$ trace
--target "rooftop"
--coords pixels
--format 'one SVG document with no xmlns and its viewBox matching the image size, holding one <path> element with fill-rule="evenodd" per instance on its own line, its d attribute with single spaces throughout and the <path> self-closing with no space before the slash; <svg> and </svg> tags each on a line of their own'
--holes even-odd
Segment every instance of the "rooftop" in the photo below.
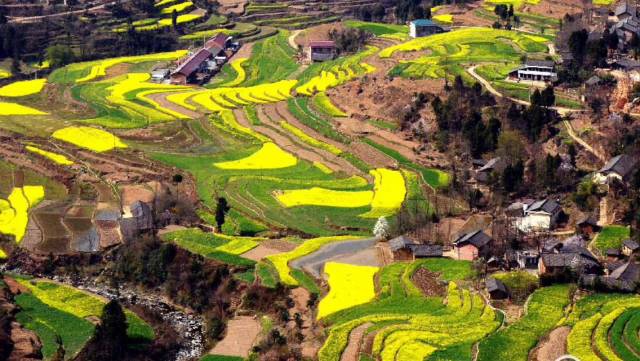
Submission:
<svg viewBox="0 0 640 361">
<path fill-rule="evenodd" d="M 637 161 L 632 157 L 626 154 L 622 154 L 612 158 L 606 163 L 604 167 L 600 169 L 600 173 L 616 173 L 623 177 L 623 178 L 631 174 L 635 169 Z"/>
</svg>

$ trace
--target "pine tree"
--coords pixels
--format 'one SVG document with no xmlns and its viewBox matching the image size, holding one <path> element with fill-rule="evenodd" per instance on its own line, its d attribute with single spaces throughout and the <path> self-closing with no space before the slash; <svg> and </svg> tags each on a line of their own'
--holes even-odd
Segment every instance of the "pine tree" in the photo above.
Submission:
<svg viewBox="0 0 640 361">
<path fill-rule="evenodd" d="M 127 326 L 126 317 L 120 303 L 116 300 L 112 300 L 104 306 L 100 324 L 96 327 L 93 339 L 94 348 L 90 358 L 94 361 L 114 361 L 123 359 L 125 353 L 127 342 Z"/>
</svg>

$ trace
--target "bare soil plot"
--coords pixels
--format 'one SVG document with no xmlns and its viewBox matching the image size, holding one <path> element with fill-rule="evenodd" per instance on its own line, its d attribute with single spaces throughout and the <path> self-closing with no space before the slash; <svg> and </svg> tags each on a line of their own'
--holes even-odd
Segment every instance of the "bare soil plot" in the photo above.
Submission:
<svg viewBox="0 0 640 361">
<path fill-rule="evenodd" d="M 218 0 L 218 3 L 221 5 L 219 9 L 220 14 L 240 14 L 244 13 L 244 9 L 249 0 Z"/>
<path fill-rule="evenodd" d="M 283 253 L 283 251 L 276 249 L 260 244 L 258 246 L 243 254 L 242 253 L 242 257 L 250 259 L 255 261 L 259 261 L 268 256 L 276 254 Z"/>
<path fill-rule="evenodd" d="M 199 118 L 202 114 L 183 107 L 167 100 L 166 97 L 173 93 L 158 93 L 154 94 L 150 94 L 146 96 L 148 98 L 158 103 L 162 107 L 179 113 L 194 119 Z"/>
<path fill-rule="evenodd" d="M 308 46 L 309 42 L 313 41 L 317 41 L 330 40 L 328 33 L 333 29 L 340 30 L 344 29 L 344 25 L 341 23 L 330 23 L 311 27 L 306 29 L 296 36 L 294 40 L 296 44 L 304 47 Z"/>
<path fill-rule="evenodd" d="M 566 341 L 571 328 L 567 326 L 563 326 L 552 330 L 538 345 L 530 354 L 530 359 L 540 361 L 555 361 L 561 356 L 566 354 L 567 350 Z"/>
<path fill-rule="evenodd" d="M 544 0 L 535 5 L 527 5 L 523 10 L 528 13 L 537 14 L 558 19 L 560 19 L 566 15 L 564 14 L 574 14 L 581 13 L 583 10 L 582 0 Z"/>
<path fill-rule="evenodd" d="M 260 324 L 254 317 L 248 316 L 238 316 L 228 322 L 227 329 L 224 339 L 217 343 L 213 349 L 208 353 L 218 355 L 236 356 L 245 358 L 248 357 L 250 351 L 261 329 Z"/>
</svg>

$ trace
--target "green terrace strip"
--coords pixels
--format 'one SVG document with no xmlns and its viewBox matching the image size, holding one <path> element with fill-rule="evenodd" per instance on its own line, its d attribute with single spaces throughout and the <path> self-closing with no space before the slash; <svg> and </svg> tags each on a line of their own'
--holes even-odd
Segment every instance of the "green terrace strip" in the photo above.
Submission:
<svg viewBox="0 0 640 361">
<path fill-rule="evenodd" d="M 617 294 L 594 294 L 581 298 L 574 306 L 572 311 L 565 323 L 574 327 L 568 337 L 568 351 L 582 360 L 599 360 L 603 357 L 608 360 L 637 360 L 638 354 L 638 327 L 637 318 L 640 299 L 637 295 Z"/>
<path fill-rule="evenodd" d="M 450 179 L 449 174 L 443 171 L 432 168 L 428 168 L 415 164 L 403 156 L 399 152 L 381 145 L 367 138 L 363 138 L 363 141 L 385 154 L 396 160 L 402 166 L 420 173 L 425 182 L 435 189 L 443 188 L 449 185 Z"/>
<path fill-rule="evenodd" d="M 594 246 L 603 254 L 609 249 L 621 249 L 623 241 L 630 238 L 630 228 L 626 226 L 609 225 L 602 228 L 601 232 L 598 234 L 594 240 Z"/>
<path fill-rule="evenodd" d="M 241 266 L 253 266 L 255 262 L 238 255 L 244 253 L 258 244 L 247 244 L 249 240 L 237 239 L 234 241 L 227 237 L 223 237 L 212 233 L 206 233 L 199 229 L 189 229 L 185 230 L 179 230 L 162 235 L 163 240 L 174 243 L 178 246 L 187 250 L 195 254 L 224 263 Z"/>
<path fill-rule="evenodd" d="M 571 285 L 555 285 L 536 290 L 528 301 L 527 314 L 521 319 L 481 341 L 479 347 L 478 361 L 500 361 L 504 360 L 521 361 L 526 361 L 530 350 L 534 347 L 542 336 L 553 329 L 562 318 L 564 314 L 564 308 L 570 303 Z"/>
<path fill-rule="evenodd" d="M 330 121 L 323 118 L 313 112 L 309 107 L 309 98 L 303 97 L 296 97 L 288 100 L 288 109 L 292 114 L 293 116 L 304 124 L 315 130 L 324 136 L 345 144 L 349 144 L 350 140 L 346 136 L 334 129 Z"/>
<path fill-rule="evenodd" d="M 351 27 L 368 31 L 377 36 L 393 34 L 403 34 L 408 36 L 409 30 L 408 25 L 403 25 L 380 23 L 368 22 L 352 20 L 348 20 L 343 23 L 348 27 Z"/>
<path fill-rule="evenodd" d="M 280 31 L 277 35 L 257 42 L 253 46 L 251 58 L 242 65 L 247 71 L 247 77 L 242 86 L 249 86 L 280 81 L 288 78 L 294 72 L 298 69 L 298 65 L 294 59 L 296 52 L 288 43 L 289 32 L 285 31 Z"/>
<path fill-rule="evenodd" d="M 328 316 L 323 320 L 330 325 L 328 338 L 318 354 L 320 361 L 339 361 L 347 344 L 351 331 L 362 325 L 374 324 L 368 328 L 368 332 L 377 332 L 373 340 L 372 351 L 376 359 L 405 361 L 416 360 L 440 360 L 449 357 L 456 359 L 470 359 L 472 345 L 496 329 L 500 324 L 500 318 L 484 301 L 480 296 L 458 286 L 453 282 L 449 283 L 446 300 L 440 297 L 424 297 L 418 288 L 411 281 L 412 274 L 421 267 L 438 265 L 429 265 L 430 261 L 410 263 L 397 263 L 384 267 L 378 274 L 377 283 L 379 287 L 376 299 L 370 303 L 353 307 Z M 461 272 L 457 275 L 464 276 L 466 272 Z"/>
<path fill-rule="evenodd" d="M 348 115 L 344 111 L 340 109 L 335 105 L 333 103 L 324 91 L 316 94 L 313 98 L 315 107 L 326 115 L 334 117 L 345 117 Z"/>
<path fill-rule="evenodd" d="M 21 311 L 16 315 L 16 319 L 25 327 L 36 332 L 43 344 L 42 352 L 45 358 L 50 358 L 56 352 L 58 345 L 56 341 L 59 336 L 68 357 L 77 354 L 93 334 L 95 326 L 86 318 L 91 317 L 100 317 L 105 301 L 97 297 L 71 287 L 62 285 L 48 281 L 33 281 L 25 279 L 16 279 L 20 284 L 30 290 L 15 297 L 16 303 L 21 307 Z M 134 341 L 151 341 L 155 337 L 153 329 L 135 314 L 127 310 L 125 312 L 128 324 L 127 334 Z"/>
</svg>

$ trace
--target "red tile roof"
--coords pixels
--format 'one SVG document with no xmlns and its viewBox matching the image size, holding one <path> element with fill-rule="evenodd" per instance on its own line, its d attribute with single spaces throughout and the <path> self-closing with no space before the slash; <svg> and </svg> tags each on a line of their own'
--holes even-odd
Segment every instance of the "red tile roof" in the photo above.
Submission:
<svg viewBox="0 0 640 361">
<path fill-rule="evenodd" d="M 219 33 L 214 37 L 208 40 L 205 44 L 205 48 L 211 48 L 215 46 L 224 50 L 226 42 L 229 37 L 228 35 L 221 33 Z"/>
<path fill-rule="evenodd" d="M 172 73 L 175 74 L 179 73 L 188 76 L 192 74 L 200 65 L 203 62 L 212 55 L 211 52 L 206 49 L 201 49 L 195 53 L 178 66 L 178 68 Z"/>
</svg>

